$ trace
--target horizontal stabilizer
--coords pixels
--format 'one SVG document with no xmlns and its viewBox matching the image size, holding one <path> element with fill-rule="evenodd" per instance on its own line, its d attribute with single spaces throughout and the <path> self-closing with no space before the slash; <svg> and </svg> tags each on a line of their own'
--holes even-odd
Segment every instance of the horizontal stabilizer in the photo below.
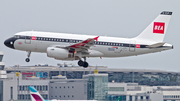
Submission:
<svg viewBox="0 0 180 101">
<path fill-rule="evenodd" d="M 163 46 L 165 43 L 163 42 L 159 42 L 161 43 L 158 43 L 147 46 L 149 48 L 155 48 Z"/>
</svg>

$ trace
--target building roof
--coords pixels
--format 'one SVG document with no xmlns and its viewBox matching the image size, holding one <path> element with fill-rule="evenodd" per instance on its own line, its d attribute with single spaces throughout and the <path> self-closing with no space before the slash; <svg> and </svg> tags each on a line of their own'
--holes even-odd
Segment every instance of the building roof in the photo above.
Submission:
<svg viewBox="0 0 180 101">
<path fill-rule="evenodd" d="M 101 66 L 95 67 L 97 66 L 85 68 L 77 66 L 71 67 L 66 67 L 50 66 L 20 66 L 19 69 L 19 71 L 24 72 L 33 71 L 37 72 L 35 71 L 40 71 L 38 72 L 42 71 L 46 72 L 55 71 L 69 71 L 69 72 L 73 71 L 71 72 L 76 71 L 86 71 L 95 72 L 93 71 L 97 68 L 99 72 L 110 72 L 108 73 L 115 72 L 131 73 L 133 72 L 134 73 L 141 73 L 139 74 L 143 73 L 141 74 L 145 73 L 158 74 L 169 74 L 180 75 L 180 72 L 174 72 L 170 71 L 158 70 L 138 69 L 126 69 L 118 68 L 120 69 L 116 68 L 118 69 L 112 68 L 108 68 L 105 66 Z M 18 67 L 13 66 L 11 67 L 7 67 L 3 70 L 10 71 L 17 71 L 18 69 Z"/>
</svg>

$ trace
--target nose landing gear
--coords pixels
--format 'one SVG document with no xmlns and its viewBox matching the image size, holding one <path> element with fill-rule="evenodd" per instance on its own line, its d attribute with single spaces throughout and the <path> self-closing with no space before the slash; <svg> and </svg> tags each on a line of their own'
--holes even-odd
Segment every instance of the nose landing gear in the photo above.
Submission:
<svg viewBox="0 0 180 101">
<path fill-rule="evenodd" d="M 26 58 L 25 61 L 28 62 L 31 60 L 28 58 Z"/>
<path fill-rule="evenodd" d="M 29 56 L 30 58 L 31 51 L 28 51 L 28 55 L 27 53 L 28 58 L 25 59 L 26 62 L 30 62 Z"/>
</svg>

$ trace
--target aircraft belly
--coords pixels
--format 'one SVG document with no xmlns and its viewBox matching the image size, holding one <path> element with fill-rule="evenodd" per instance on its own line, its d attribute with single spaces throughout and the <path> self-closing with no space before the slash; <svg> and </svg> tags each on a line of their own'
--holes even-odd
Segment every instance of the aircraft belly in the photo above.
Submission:
<svg viewBox="0 0 180 101">
<path fill-rule="evenodd" d="M 109 46 L 111 47 L 107 46 L 95 46 L 97 47 L 93 47 L 92 49 L 100 52 L 104 54 L 103 55 L 102 57 L 120 57 L 125 55 L 128 54 L 127 50 L 128 52 L 128 48 L 124 47 L 115 47 Z"/>
<path fill-rule="evenodd" d="M 158 52 L 163 51 L 162 49 L 158 48 L 154 49 L 146 48 L 135 48 L 135 49 L 134 51 L 130 51 L 129 48 L 130 47 L 116 47 L 102 46 L 96 46 L 98 47 L 93 47 L 92 49 L 100 52 L 104 55 L 100 57 L 120 57 L 133 56 L 144 54 Z M 97 56 L 99 57 L 101 56 Z"/>
</svg>

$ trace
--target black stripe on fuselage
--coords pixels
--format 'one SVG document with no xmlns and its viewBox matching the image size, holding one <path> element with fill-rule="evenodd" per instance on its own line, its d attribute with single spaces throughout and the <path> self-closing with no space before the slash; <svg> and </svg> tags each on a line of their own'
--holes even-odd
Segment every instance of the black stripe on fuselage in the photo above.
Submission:
<svg viewBox="0 0 180 101">
<path fill-rule="evenodd" d="M 36 37 L 36 40 L 39 41 L 43 41 L 58 42 L 63 42 L 68 43 L 66 42 L 71 43 L 77 43 L 83 41 L 83 40 L 68 39 L 59 38 L 55 38 L 41 37 Z M 122 43 L 108 42 L 99 41 L 95 41 L 94 44 L 95 45 L 99 45 L 110 46 L 125 47 L 135 47 L 136 49 L 136 44 L 132 44 Z M 18 39 L 22 39 L 31 40 L 31 37 L 29 36 L 19 36 Z M 139 49 L 140 48 L 147 48 L 148 45 L 140 45 Z"/>
</svg>

